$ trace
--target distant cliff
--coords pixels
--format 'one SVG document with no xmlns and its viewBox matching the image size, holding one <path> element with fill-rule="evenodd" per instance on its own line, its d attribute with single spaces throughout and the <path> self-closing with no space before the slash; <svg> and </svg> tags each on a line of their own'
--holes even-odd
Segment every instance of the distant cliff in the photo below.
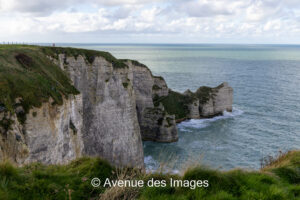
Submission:
<svg viewBox="0 0 300 200">
<path fill-rule="evenodd" d="M 66 163 L 83 155 L 103 157 L 111 163 L 118 166 L 144 167 L 142 140 L 148 140 L 160 142 L 174 142 L 178 140 L 176 121 L 192 118 L 210 117 L 221 114 L 224 110 L 232 111 L 232 89 L 226 82 L 215 88 L 201 87 L 194 93 L 190 91 L 180 94 L 169 89 L 162 77 L 153 76 L 150 70 L 144 65 L 136 61 L 128 60 L 118 60 L 109 53 L 82 49 L 27 46 L 0 46 L 0 159 L 9 159 L 20 165 L 36 161 L 51 164 Z"/>
</svg>

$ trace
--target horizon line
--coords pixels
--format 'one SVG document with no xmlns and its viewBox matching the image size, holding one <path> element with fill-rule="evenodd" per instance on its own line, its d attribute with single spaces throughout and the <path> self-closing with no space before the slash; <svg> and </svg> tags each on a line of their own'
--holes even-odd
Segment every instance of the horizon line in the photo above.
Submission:
<svg viewBox="0 0 300 200">
<path fill-rule="evenodd" d="M 1 45 L 6 44 L 12 45 L 14 44 L 18 44 L 23 45 L 21 44 L 36 45 L 40 45 L 45 44 L 49 45 L 56 44 L 64 44 L 91 45 L 250 45 L 282 45 L 295 46 L 299 46 L 300 44 L 300 43 L 294 43 L 296 44 L 288 43 L 160 43 L 156 42 L 152 43 L 147 43 L 131 42 L 133 43 L 125 42 L 114 43 L 110 42 L 94 42 L 96 43 L 88 42 L 16 42 L 12 41 L 6 42 L 7 41 L 3 41 L 0 43 Z"/>
</svg>

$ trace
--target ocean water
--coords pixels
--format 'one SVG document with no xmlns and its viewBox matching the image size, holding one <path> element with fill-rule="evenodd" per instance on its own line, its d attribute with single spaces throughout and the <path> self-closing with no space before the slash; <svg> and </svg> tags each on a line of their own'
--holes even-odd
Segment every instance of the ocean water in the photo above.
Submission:
<svg viewBox="0 0 300 200">
<path fill-rule="evenodd" d="M 137 60 L 147 65 L 155 75 L 160 75 L 164 77 L 169 87 L 176 91 L 182 92 L 188 89 L 194 91 L 200 86 L 216 86 L 225 81 L 229 83 L 234 89 L 234 111 L 212 119 L 194 119 L 177 124 L 179 132 L 179 142 L 167 144 L 151 142 L 144 142 L 145 162 L 148 170 L 154 170 L 161 166 L 172 170 L 179 171 L 191 164 L 203 164 L 212 167 L 226 170 L 239 167 L 250 169 L 258 169 L 260 165 L 260 159 L 269 155 L 274 155 L 280 151 L 285 151 L 293 149 L 300 149 L 300 46 L 276 45 L 151 45 L 83 44 L 61 44 L 61 46 L 70 46 L 108 51 L 118 58 L 127 58 Z"/>
</svg>

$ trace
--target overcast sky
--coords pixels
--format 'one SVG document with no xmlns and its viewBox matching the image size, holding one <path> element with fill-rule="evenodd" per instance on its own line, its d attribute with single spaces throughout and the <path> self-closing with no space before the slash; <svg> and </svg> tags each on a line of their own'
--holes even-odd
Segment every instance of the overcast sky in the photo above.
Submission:
<svg viewBox="0 0 300 200">
<path fill-rule="evenodd" d="M 300 0 L 0 0 L 0 41 L 37 42 L 61 42 L 92 43 L 283 43 L 300 44 Z"/>
</svg>

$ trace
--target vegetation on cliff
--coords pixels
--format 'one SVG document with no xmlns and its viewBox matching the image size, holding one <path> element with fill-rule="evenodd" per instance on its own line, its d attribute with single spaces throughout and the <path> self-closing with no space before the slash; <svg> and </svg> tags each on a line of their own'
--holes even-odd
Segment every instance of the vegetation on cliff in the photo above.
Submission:
<svg viewBox="0 0 300 200">
<path fill-rule="evenodd" d="M 212 96 L 213 88 L 207 87 L 208 86 L 204 86 L 200 87 L 195 93 L 195 96 L 199 99 L 199 103 L 203 105 L 203 104 L 207 103 Z"/>
<path fill-rule="evenodd" d="M 105 58 L 108 62 L 112 63 L 113 67 L 116 68 L 127 68 L 128 66 L 121 60 L 117 59 L 108 52 L 92 50 L 75 48 L 67 47 L 40 47 L 41 51 L 46 55 L 50 56 L 57 59 L 59 54 L 64 54 L 67 56 L 72 56 L 76 58 L 80 55 L 83 56 L 91 65 L 94 61 L 94 60 L 97 56 Z"/>
<path fill-rule="evenodd" d="M 189 112 L 190 112 L 189 107 L 195 100 L 199 101 L 200 105 L 199 110 L 204 105 L 211 99 L 215 97 L 217 91 L 225 85 L 222 84 L 214 88 L 203 86 L 201 87 L 194 93 L 189 90 L 182 94 L 182 93 L 177 92 L 170 90 L 169 91 L 169 95 L 165 97 L 159 97 L 158 95 L 154 96 L 153 101 L 155 106 L 158 106 L 161 102 L 165 108 L 165 109 L 168 114 L 175 115 L 177 121 L 180 121 L 185 119 L 188 118 Z M 152 89 L 155 90 L 161 89 L 154 85 Z"/>
<path fill-rule="evenodd" d="M 133 65 L 146 68 L 149 69 L 147 66 L 141 63 L 136 60 L 126 59 L 120 59 L 121 62 L 131 62 Z"/>
<path fill-rule="evenodd" d="M 19 112 L 18 117 L 21 122 L 25 122 L 24 115 L 32 106 L 39 107 L 43 102 L 48 101 L 51 96 L 54 101 L 53 103 L 62 104 L 63 100 L 63 96 L 68 97 L 68 94 L 78 94 L 79 92 L 74 88 L 69 79 L 63 71 L 57 65 L 53 64 L 39 48 L 35 46 L 9 45 L 0 45 L 0 105 L 3 110 L 15 111 L 14 110 L 21 105 L 25 112 Z M 16 98 L 20 101 L 15 102 Z"/>
<path fill-rule="evenodd" d="M 53 104 L 57 104 L 62 105 L 64 96 L 67 99 L 69 94 L 79 94 L 76 88 L 71 83 L 71 82 L 63 70 L 62 70 L 49 59 L 49 56 L 53 58 L 57 59 L 59 54 L 64 54 L 68 56 L 73 56 L 76 58 L 80 55 L 84 57 L 89 63 L 93 62 L 96 56 L 100 56 L 111 62 L 114 68 L 124 68 L 128 66 L 124 62 L 113 57 L 110 53 L 98 51 L 72 48 L 50 47 L 46 47 L 26 45 L 0 45 L 0 111 L 8 110 L 9 111 L 14 112 L 16 108 L 21 107 L 21 112 L 17 113 L 18 118 L 21 123 L 24 123 L 26 119 L 26 113 L 33 107 L 40 107 L 43 102 L 49 101 L 50 96 L 53 100 Z M 19 99 L 17 103 L 15 99 Z"/>
<path fill-rule="evenodd" d="M 175 117 L 177 120 L 186 118 L 189 113 L 188 105 L 192 103 L 194 99 L 194 97 L 182 94 L 181 93 L 170 90 L 168 96 L 164 97 L 159 97 L 156 95 L 153 99 L 154 105 L 157 106 L 160 104 L 158 103 L 162 103 L 165 109 L 168 114 L 175 115 Z"/>
<path fill-rule="evenodd" d="M 164 200 L 168 199 L 179 200 L 197 199 L 216 200 L 285 200 L 293 200 L 300 199 L 300 151 L 293 151 L 286 154 L 282 154 L 276 159 L 268 159 L 260 171 L 249 171 L 238 169 L 227 171 L 223 171 L 215 170 L 204 167 L 194 167 L 187 170 L 182 176 L 158 173 L 145 173 L 134 170 L 126 169 L 119 170 L 112 167 L 106 162 L 96 158 L 82 158 L 72 162 L 67 165 L 54 165 L 46 166 L 41 164 L 35 163 L 18 168 L 6 162 L 0 164 L 0 196 L 2 200 L 18 199 L 22 200 L 43 199 L 97 199 L 110 200 L 119 199 Z M 102 181 L 109 177 L 112 180 L 143 180 L 146 182 L 151 179 L 158 180 L 166 180 L 166 187 L 119 188 L 121 187 L 102 188 L 104 187 L 93 188 L 90 182 L 93 177 L 99 177 Z M 172 187 L 169 183 L 170 178 L 181 180 L 209 180 L 209 187 L 192 189 L 185 187 Z"/>
</svg>

